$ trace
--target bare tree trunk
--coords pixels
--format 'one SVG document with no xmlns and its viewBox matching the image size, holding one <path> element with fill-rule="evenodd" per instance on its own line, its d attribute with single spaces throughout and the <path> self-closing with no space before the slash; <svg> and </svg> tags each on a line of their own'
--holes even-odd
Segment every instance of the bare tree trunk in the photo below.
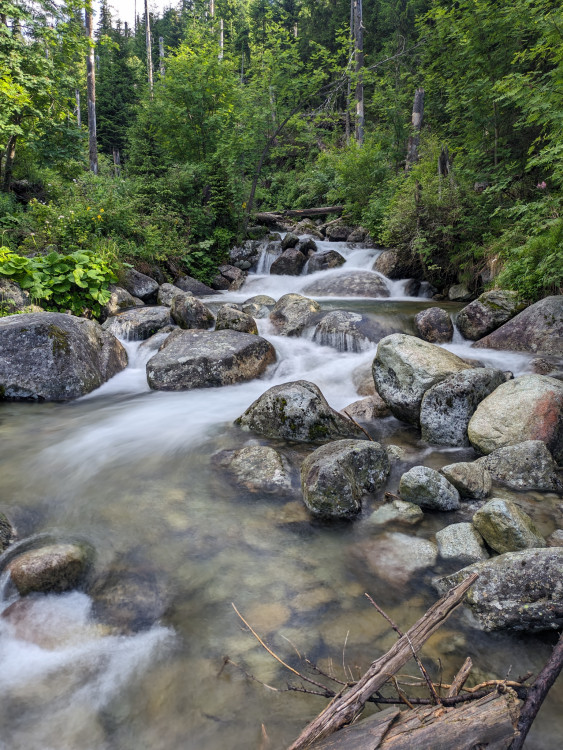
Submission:
<svg viewBox="0 0 563 750">
<path fill-rule="evenodd" d="M 89 44 L 87 58 L 87 79 L 88 113 L 89 149 L 89 168 L 94 174 L 98 174 L 97 134 L 96 123 L 96 100 L 95 77 L 94 41 L 93 30 L 93 17 L 91 5 L 87 4 L 85 10 L 85 16 L 86 28 Z"/>
<path fill-rule="evenodd" d="M 214 0 L 209 0 L 210 15 L 213 20 L 215 13 L 215 4 Z"/>
<path fill-rule="evenodd" d="M 220 20 L 220 44 L 219 59 L 222 60 L 224 55 L 224 21 L 222 17 Z"/>
<path fill-rule="evenodd" d="M 75 91 L 76 106 L 76 110 L 77 126 L 80 130 L 81 126 L 81 103 L 80 90 L 77 88 Z"/>
<path fill-rule="evenodd" d="M 13 164 L 15 159 L 17 135 L 13 133 L 10 137 L 6 148 L 2 184 L 1 188 L 2 192 L 9 192 L 10 190 L 13 170 Z"/>
<path fill-rule="evenodd" d="M 165 55 L 164 50 L 164 41 L 163 37 L 159 37 L 159 53 L 160 71 L 160 75 L 163 80 L 165 76 L 165 68 L 164 59 Z"/>
<path fill-rule="evenodd" d="M 346 109 L 345 129 L 346 143 L 349 146 L 351 134 L 351 119 L 350 115 L 351 97 L 351 80 L 348 76 L 347 86 Z M 354 0 L 351 0 L 350 5 L 350 41 L 352 45 L 354 41 L 355 17 L 355 7 Z"/>
<path fill-rule="evenodd" d="M 145 1 L 146 36 L 146 44 L 147 64 L 148 80 L 151 97 L 153 96 L 153 77 L 152 54 L 151 39 L 150 24 L 150 20 L 148 6 L 148 0 Z"/>
<path fill-rule="evenodd" d="M 114 175 L 116 177 L 121 176 L 121 172 L 120 153 L 119 149 L 113 148 Z"/>
<path fill-rule="evenodd" d="M 356 140 L 359 146 L 363 145 L 364 139 L 364 92 L 362 72 L 364 65 L 363 38 L 363 13 L 362 0 L 354 0 L 355 10 L 355 68 L 357 76 L 356 91 Z"/>
<path fill-rule="evenodd" d="M 412 115 L 412 132 L 409 137 L 407 150 L 406 169 L 409 170 L 412 165 L 418 160 L 418 148 L 420 140 L 420 134 L 423 122 L 424 106 L 424 88 L 418 88 L 415 93 Z"/>
</svg>

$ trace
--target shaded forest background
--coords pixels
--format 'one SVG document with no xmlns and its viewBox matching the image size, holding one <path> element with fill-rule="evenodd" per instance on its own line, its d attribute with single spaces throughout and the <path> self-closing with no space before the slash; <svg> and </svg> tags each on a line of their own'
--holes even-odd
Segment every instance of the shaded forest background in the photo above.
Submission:
<svg viewBox="0 0 563 750">
<path fill-rule="evenodd" d="M 72 255 L 81 259 L 78 280 L 64 281 L 40 303 L 55 310 L 68 305 L 74 283 L 94 296 L 126 262 L 144 271 L 172 276 L 181 270 L 207 281 L 232 245 L 243 238 L 248 212 L 344 204 L 346 223 L 364 226 L 376 242 L 411 255 L 438 290 L 459 280 L 476 288 L 492 284 L 518 290 L 525 301 L 560 292 L 563 281 L 563 9 L 551 0 L 363 0 L 363 66 L 358 73 L 350 30 L 351 0 L 214 0 L 184 0 L 161 14 L 149 14 L 154 85 L 148 84 L 145 16 L 140 0 L 135 28 L 126 27 L 102 1 L 95 37 L 98 175 L 88 169 L 86 60 L 89 43 L 84 30 L 84 1 L 2 0 L 0 7 L 0 245 L 0 274 L 18 279 L 24 271 L 35 276 L 35 288 L 41 290 L 42 263 L 31 264 L 29 258 L 50 257 L 53 268 Z M 405 169 L 415 89 L 424 88 L 424 117 L 417 161 Z M 360 143 L 354 133 L 356 83 L 360 75 L 364 87 L 365 135 Z"/>
</svg>

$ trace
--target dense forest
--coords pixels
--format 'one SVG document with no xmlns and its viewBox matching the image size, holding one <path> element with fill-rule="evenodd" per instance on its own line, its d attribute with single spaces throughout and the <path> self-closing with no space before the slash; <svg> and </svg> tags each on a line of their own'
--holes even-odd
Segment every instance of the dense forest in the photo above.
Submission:
<svg viewBox="0 0 563 750">
<path fill-rule="evenodd" d="M 0 223 L 2 242 L 0 273 L 21 282 L 44 308 L 95 311 L 118 269 L 128 262 L 146 273 L 157 265 L 166 276 L 181 270 L 207 281 L 233 244 L 242 238 L 255 212 L 343 204 L 347 223 L 364 227 L 378 244 L 408 252 L 438 290 L 455 281 L 517 289 L 526 302 L 560 291 L 563 277 L 563 218 L 561 212 L 563 181 L 563 10 L 554 0 L 362 0 L 184 0 L 160 14 L 145 15 L 140 1 L 134 29 L 120 21 L 103 0 L 91 40 L 86 33 L 84 0 L 2 0 L 0 7 Z M 88 151 L 87 58 L 93 54 L 96 89 L 97 157 Z M 411 116 L 416 91 L 423 98 L 422 128 L 413 130 Z"/>
</svg>

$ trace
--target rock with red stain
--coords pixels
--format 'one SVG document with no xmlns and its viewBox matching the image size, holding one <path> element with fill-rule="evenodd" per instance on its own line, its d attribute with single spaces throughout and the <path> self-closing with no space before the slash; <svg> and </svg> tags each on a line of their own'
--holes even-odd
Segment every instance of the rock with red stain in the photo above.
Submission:
<svg viewBox="0 0 563 750">
<path fill-rule="evenodd" d="M 539 375 L 524 375 L 513 380 L 505 382 L 480 403 L 469 423 L 468 430 L 469 439 L 474 448 L 487 455 L 498 448 L 514 445 L 530 440 L 539 440 L 545 443 L 558 463 L 563 462 L 563 382 L 553 378 Z"/>
</svg>

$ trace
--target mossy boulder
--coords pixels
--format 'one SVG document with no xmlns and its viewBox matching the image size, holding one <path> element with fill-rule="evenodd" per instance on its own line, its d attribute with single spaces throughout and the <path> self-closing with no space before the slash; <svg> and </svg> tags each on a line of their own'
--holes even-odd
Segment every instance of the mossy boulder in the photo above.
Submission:
<svg viewBox="0 0 563 750">
<path fill-rule="evenodd" d="M 483 294 L 460 311 L 457 317 L 456 324 L 461 334 L 467 339 L 475 341 L 485 336 L 495 330 L 508 321 L 523 309 L 524 305 L 519 303 L 517 292 L 505 290 L 492 290 Z"/>
<path fill-rule="evenodd" d="M 546 542 L 533 523 L 532 519 L 513 502 L 500 498 L 491 498 L 473 517 L 473 524 L 491 548 L 500 553 L 515 551 L 528 548 L 541 548 L 546 546 Z"/>
<path fill-rule="evenodd" d="M 460 505 L 459 493 L 447 479 L 431 468 L 417 465 L 401 476 L 399 487 L 400 496 L 404 501 L 411 502 L 425 509 L 439 511 L 449 511 L 459 509 Z"/>
</svg>

